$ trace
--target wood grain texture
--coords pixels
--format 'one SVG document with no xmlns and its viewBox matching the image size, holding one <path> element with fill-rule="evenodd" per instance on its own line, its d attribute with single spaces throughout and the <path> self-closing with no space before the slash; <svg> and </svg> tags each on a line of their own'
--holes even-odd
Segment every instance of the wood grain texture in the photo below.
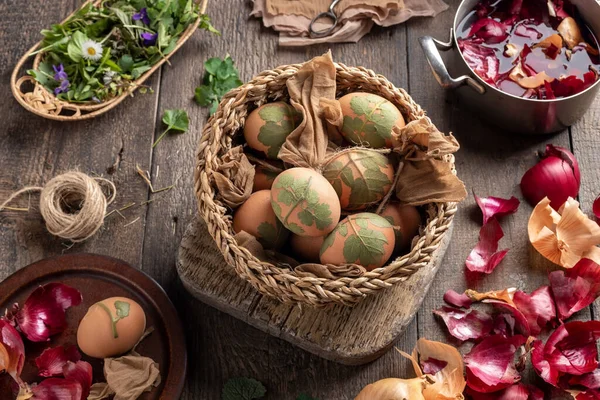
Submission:
<svg viewBox="0 0 600 400">
<path fill-rule="evenodd" d="M 179 276 L 187 290 L 196 298 L 247 323 L 321 357 L 347 365 L 360 365 L 374 360 L 385 353 L 413 319 L 440 265 L 451 238 L 451 231 L 446 233 L 430 262 L 406 281 L 397 283 L 391 288 L 366 298 L 353 308 L 339 305 L 320 309 L 310 307 L 285 304 L 271 298 L 258 296 L 251 285 L 235 275 L 233 268 L 224 265 L 225 261 L 216 247 L 213 239 L 207 233 L 206 223 L 197 217 L 191 222 L 182 239 L 177 262 Z"/>
<path fill-rule="evenodd" d="M 303 392 L 323 400 L 351 400 L 366 384 L 382 378 L 412 376 L 409 364 L 392 350 L 372 363 L 357 367 L 343 366 L 308 353 L 194 299 L 177 279 L 175 267 L 177 247 L 196 209 L 192 186 L 193 155 L 208 112 L 192 103 L 193 91 L 201 79 L 206 58 L 231 54 L 239 69 L 243 81 L 270 67 L 306 60 L 331 48 L 335 59 L 350 65 L 363 65 L 383 74 L 396 85 L 407 89 L 413 98 L 426 109 L 440 129 L 454 132 L 463 145 L 456 158 L 460 177 L 480 195 L 520 196 L 518 184 L 523 172 L 535 163 L 535 152 L 549 142 L 570 146 L 569 133 L 548 137 L 509 136 L 477 120 L 453 95 L 444 93 L 432 77 L 416 39 L 427 33 L 446 40 L 458 1 L 448 1 L 451 9 L 433 19 L 410 20 L 407 24 L 386 29 L 376 28 L 359 43 L 291 49 L 277 47 L 277 35 L 249 16 L 251 5 L 249 0 L 211 0 L 208 12 L 223 34 L 222 38 L 197 32 L 151 82 L 155 95 L 137 95 L 101 118 L 73 124 L 53 123 L 36 117 L 23 110 L 9 93 L 9 74 L 22 52 L 39 40 L 39 30 L 63 18 L 82 3 L 78 0 L 5 0 L 0 2 L 0 78 L 2 121 L 0 128 L 0 200 L 22 186 L 43 183 L 61 171 L 76 167 L 85 172 L 112 176 L 120 192 L 115 207 L 155 199 L 149 206 L 134 206 L 123 212 L 125 220 L 113 213 L 100 233 L 85 243 L 69 249 L 48 234 L 38 213 L 0 212 L 0 280 L 29 263 L 50 255 L 88 251 L 111 255 L 143 269 L 161 283 L 174 301 L 186 327 L 190 362 L 187 384 L 181 400 L 219 400 L 223 382 L 234 376 L 248 376 L 261 380 L 268 389 L 267 400 L 293 400 Z M 395 345 L 404 350 L 411 350 L 418 336 L 448 341 L 445 330 L 430 312 L 441 305 L 443 293 L 449 288 L 462 291 L 467 287 L 489 289 L 514 286 L 530 291 L 544 282 L 548 266 L 525 241 L 525 226 L 531 208 L 523 203 L 518 213 L 501 221 L 506 235 L 500 244 L 511 249 L 506 259 L 492 275 L 476 281 L 466 278 L 463 263 L 476 242 L 481 217 L 471 199 L 462 205 L 454 221 L 454 237 L 438 275 L 418 315 Z M 581 165 L 583 179 L 580 200 L 587 213 L 600 187 L 598 172 L 600 104 L 597 100 L 592 111 L 571 130 L 573 147 Z M 191 131 L 183 135 L 170 135 L 152 152 L 152 138 L 162 130 L 159 121 L 163 109 L 184 107 L 190 115 Z M 155 188 L 176 185 L 171 191 L 152 195 L 135 172 L 135 163 L 151 171 Z M 581 311 L 577 317 L 589 317 L 589 311 Z M 17 204 L 27 205 L 26 196 Z"/>
</svg>

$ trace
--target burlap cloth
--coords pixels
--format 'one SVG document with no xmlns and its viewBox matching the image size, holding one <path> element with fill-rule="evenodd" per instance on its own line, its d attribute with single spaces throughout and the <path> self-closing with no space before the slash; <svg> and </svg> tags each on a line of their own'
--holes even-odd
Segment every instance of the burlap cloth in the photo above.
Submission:
<svg viewBox="0 0 600 400">
<path fill-rule="evenodd" d="M 341 0 L 335 8 L 335 12 L 339 19 L 339 24 L 331 35 L 321 38 L 309 38 L 308 29 L 310 22 L 316 15 L 329 9 L 331 0 L 254 0 L 254 6 L 251 16 L 262 17 L 264 25 L 280 32 L 279 44 L 285 46 L 301 46 L 320 43 L 356 42 L 369 32 L 374 24 L 386 27 L 404 22 L 412 17 L 432 17 L 449 8 L 442 0 Z M 329 21 L 324 20 L 313 27 L 318 31 L 331 25 Z"/>
</svg>

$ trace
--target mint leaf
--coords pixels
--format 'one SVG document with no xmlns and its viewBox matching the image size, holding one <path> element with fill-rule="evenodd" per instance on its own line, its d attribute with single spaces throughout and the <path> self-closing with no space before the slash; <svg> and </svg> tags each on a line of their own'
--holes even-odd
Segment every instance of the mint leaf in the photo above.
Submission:
<svg viewBox="0 0 600 400">
<path fill-rule="evenodd" d="M 189 125 L 189 119 L 186 111 L 181 109 L 174 109 L 170 110 L 165 110 L 163 115 L 162 122 L 167 125 L 167 129 L 159 136 L 152 146 L 154 148 L 162 139 L 169 131 L 177 131 L 181 133 L 187 132 Z"/>
<path fill-rule="evenodd" d="M 121 301 L 115 301 L 114 305 L 116 309 L 116 313 L 118 318 L 121 319 L 128 317 L 130 312 L 130 303 Z"/>
<path fill-rule="evenodd" d="M 262 383 L 254 379 L 240 377 L 242 378 L 233 378 L 228 380 L 225 384 L 222 391 L 222 400 L 249 400 L 260 399 L 264 397 L 266 393 L 266 390 Z"/>
</svg>

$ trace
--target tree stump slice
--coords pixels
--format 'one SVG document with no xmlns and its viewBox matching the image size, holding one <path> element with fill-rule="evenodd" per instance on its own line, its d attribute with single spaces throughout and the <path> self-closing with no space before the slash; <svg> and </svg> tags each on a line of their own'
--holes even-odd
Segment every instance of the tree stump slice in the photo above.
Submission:
<svg viewBox="0 0 600 400">
<path fill-rule="evenodd" d="M 360 365 L 373 361 L 389 350 L 416 314 L 441 264 L 452 234 L 452 226 L 444 236 L 438 249 L 433 253 L 431 262 L 404 282 L 399 282 L 390 288 L 368 296 L 355 307 L 337 305 L 319 309 L 303 306 L 284 304 L 261 294 L 248 283 L 237 276 L 232 268 L 228 266 L 209 233 L 203 220 L 197 215 L 187 228 L 180 245 L 177 262 L 177 270 L 184 287 L 196 298 L 261 330 L 326 359 L 347 365 Z"/>
</svg>

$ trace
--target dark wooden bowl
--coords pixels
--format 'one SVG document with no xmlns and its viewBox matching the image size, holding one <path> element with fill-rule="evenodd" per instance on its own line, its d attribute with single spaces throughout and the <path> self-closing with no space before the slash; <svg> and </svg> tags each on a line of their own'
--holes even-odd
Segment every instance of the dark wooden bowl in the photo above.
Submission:
<svg viewBox="0 0 600 400">
<path fill-rule="evenodd" d="M 76 335 L 79 323 L 91 305 L 108 297 L 123 296 L 137 301 L 144 308 L 147 318 L 147 327 L 153 327 L 155 331 L 138 346 L 137 351 L 142 355 L 150 357 L 159 363 L 162 381 L 158 387 L 140 397 L 141 400 L 171 400 L 179 398 L 183 389 L 187 366 L 187 356 L 184 332 L 175 308 L 161 287 L 151 278 L 141 271 L 118 259 L 92 254 L 74 254 L 45 259 L 34 263 L 18 271 L 0 283 L 0 315 L 4 315 L 4 309 L 9 308 L 16 302 L 22 305 L 36 287 L 52 282 L 61 282 L 77 289 L 84 295 L 82 304 L 67 311 L 68 328 L 62 333 L 52 337 L 48 343 L 33 343 L 25 339 L 26 361 L 22 377 L 27 382 L 37 382 L 41 380 L 37 375 L 37 368 L 34 361 L 45 348 L 66 344 L 77 344 Z M 3 374 L 0 378 L 0 400 L 13 399 L 12 390 L 13 382 L 9 375 Z M 94 373 L 94 383 L 104 381 L 103 372 L 103 361 L 83 355 L 83 359 L 91 363 Z"/>
</svg>

